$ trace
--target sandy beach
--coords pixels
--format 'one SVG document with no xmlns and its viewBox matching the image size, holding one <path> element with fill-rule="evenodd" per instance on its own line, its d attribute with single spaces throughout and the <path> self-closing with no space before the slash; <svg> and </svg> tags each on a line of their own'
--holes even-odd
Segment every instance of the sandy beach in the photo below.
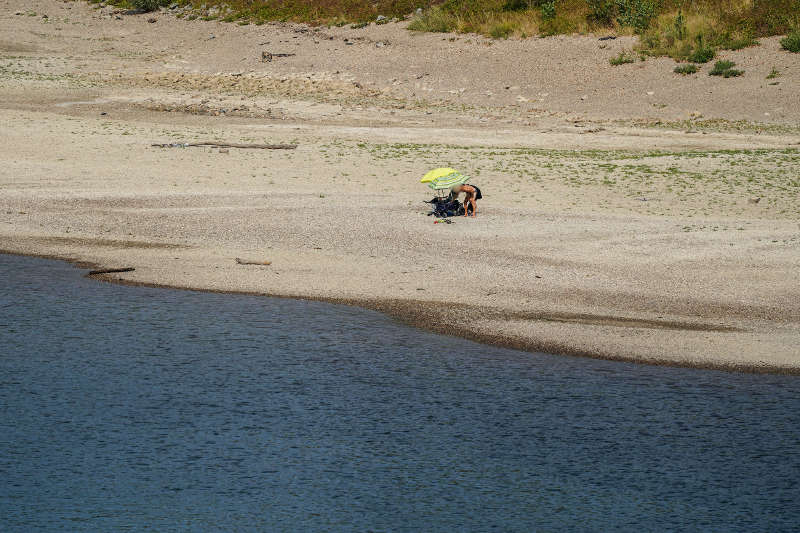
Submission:
<svg viewBox="0 0 800 533">
<path fill-rule="evenodd" d="M 525 350 L 662 364 L 749 371 L 800 373 L 800 57 L 780 50 L 777 38 L 762 39 L 759 46 L 721 54 L 746 71 L 741 78 L 711 77 L 707 66 L 691 77 L 673 74 L 674 60 L 661 58 L 612 67 L 607 60 L 634 43 L 630 37 L 599 42 L 597 35 L 499 41 L 469 35 L 411 34 L 402 22 L 364 28 L 310 28 L 292 24 L 240 25 L 177 18 L 172 14 L 129 15 L 79 2 L 0 0 L 0 251 L 54 257 L 109 267 L 134 267 L 136 271 L 105 276 L 119 282 L 325 300 L 369 307 L 423 328 Z M 483 191 L 479 216 L 436 225 L 423 202 L 433 196 L 418 178 L 437 166 L 453 166 L 468 175 Z M 295 150 L 151 146 L 204 142 L 298 144 Z M 269 266 L 237 265 L 236 258 L 272 262 Z"/>
</svg>

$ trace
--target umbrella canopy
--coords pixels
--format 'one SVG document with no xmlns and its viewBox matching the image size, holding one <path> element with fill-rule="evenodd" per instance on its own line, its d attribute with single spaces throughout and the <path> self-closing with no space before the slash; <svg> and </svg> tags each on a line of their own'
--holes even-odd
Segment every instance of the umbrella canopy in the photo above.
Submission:
<svg viewBox="0 0 800 533">
<path fill-rule="evenodd" d="M 437 168 L 426 173 L 421 180 L 421 183 L 427 183 L 430 188 L 434 190 L 442 190 L 449 189 L 454 186 L 464 184 L 470 179 L 451 168 Z"/>
</svg>

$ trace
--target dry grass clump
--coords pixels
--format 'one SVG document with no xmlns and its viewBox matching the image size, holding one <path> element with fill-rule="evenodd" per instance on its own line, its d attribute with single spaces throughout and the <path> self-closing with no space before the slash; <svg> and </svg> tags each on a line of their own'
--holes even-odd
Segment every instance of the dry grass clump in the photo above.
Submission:
<svg viewBox="0 0 800 533">
<path fill-rule="evenodd" d="M 433 8 L 414 18 L 408 27 L 411 31 L 428 32 L 436 32 L 443 33 L 455 31 L 458 25 L 458 21 L 454 18 L 452 14 L 446 12 L 440 8 Z"/>
<path fill-rule="evenodd" d="M 600 31 L 640 34 L 645 42 L 642 49 L 654 55 L 666 55 L 683 60 L 699 49 L 738 49 L 756 44 L 757 37 L 784 33 L 800 23 L 800 0 L 698 0 L 690 2 L 683 0 L 446 0 L 433 5 L 412 23 L 412 29 L 422 31 L 434 28 L 439 31 L 469 32 L 506 37 L 513 35 L 522 37 L 533 34 L 546 35 Z M 704 38 L 703 45 L 698 45 L 698 38 Z"/>
<path fill-rule="evenodd" d="M 757 44 L 753 27 L 746 27 L 729 28 L 721 18 L 715 18 L 707 14 L 693 13 L 685 13 L 680 10 L 675 13 L 661 14 L 646 31 L 642 33 L 639 48 L 643 53 L 656 56 L 668 56 L 678 60 L 686 60 L 697 63 L 706 63 L 715 57 L 717 49 L 737 49 Z"/>
<path fill-rule="evenodd" d="M 495 38 L 507 38 L 513 36 L 525 38 L 534 35 L 550 35 L 568 33 L 586 33 L 593 27 L 586 17 L 587 10 L 585 0 L 449 0 L 441 4 L 433 7 L 413 19 L 408 28 L 414 31 L 444 31 L 462 33 L 476 33 Z"/>
</svg>

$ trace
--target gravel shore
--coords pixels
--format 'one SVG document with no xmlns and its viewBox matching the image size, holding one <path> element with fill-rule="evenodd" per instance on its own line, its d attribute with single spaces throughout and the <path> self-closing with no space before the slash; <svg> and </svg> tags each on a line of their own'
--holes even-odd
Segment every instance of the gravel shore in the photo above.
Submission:
<svg viewBox="0 0 800 533">
<path fill-rule="evenodd" d="M 328 300 L 377 309 L 416 326 L 527 350 L 653 363 L 751 371 L 800 373 L 800 134 L 796 87 L 800 81 L 800 56 L 779 51 L 776 39 L 729 55 L 747 71 L 743 78 L 679 77 L 665 58 L 611 68 L 607 59 L 632 44 L 628 38 L 600 42 L 591 36 L 492 42 L 471 36 L 412 35 L 399 23 L 358 30 L 277 25 L 253 26 L 182 20 L 158 13 L 156 23 L 75 2 L 5 0 L 0 20 L 0 250 L 137 270 L 106 277 L 119 282 Z M 484 193 L 479 217 L 435 225 L 422 202 L 431 196 L 418 177 L 435 166 L 454 166 L 470 176 Z M 151 146 L 203 141 L 298 145 L 296 150 Z M 261 50 L 297 54 L 262 63 Z M 777 86 L 764 79 L 774 66 L 782 72 Z M 236 258 L 271 262 L 270 266 L 237 265 Z"/>
</svg>

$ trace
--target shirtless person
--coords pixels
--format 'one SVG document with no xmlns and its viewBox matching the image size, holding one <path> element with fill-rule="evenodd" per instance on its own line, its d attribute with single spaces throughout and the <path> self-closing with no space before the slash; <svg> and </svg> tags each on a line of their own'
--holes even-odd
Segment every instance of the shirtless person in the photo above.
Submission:
<svg viewBox="0 0 800 533">
<path fill-rule="evenodd" d="M 463 216 L 468 216 L 469 207 L 472 206 L 472 216 L 476 218 L 477 212 L 477 205 L 476 200 L 481 198 L 482 196 L 479 189 L 475 186 L 467 184 L 454 186 L 451 190 L 455 197 L 457 198 L 460 193 L 465 193 L 465 198 L 463 203 L 465 212 Z"/>
</svg>

